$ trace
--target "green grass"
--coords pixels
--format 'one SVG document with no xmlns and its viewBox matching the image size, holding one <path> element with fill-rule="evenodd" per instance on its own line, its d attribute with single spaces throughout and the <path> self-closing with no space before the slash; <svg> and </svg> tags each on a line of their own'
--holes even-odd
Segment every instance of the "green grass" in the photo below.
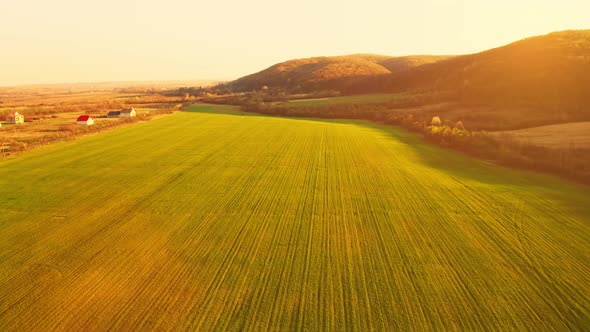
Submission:
<svg viewBox="0 0 590 332">
<path fill-rule="evenodd" d="M 289 107 L 297 107 L 320 106 L 338 104 L 359 103 L 359 104 L 388 102 L 399 98 L 400 94 L 367 94 L 365 95 L 357 95 L 337 97 L 323 98 L 311 99 L 295 100 L 289 101 Z"/>
<path fill-rule="evenodd" d="M 397 129 L 350 121 L 320 121 L 243 115 L 230 108 L 216 114 L 212 106 L 195 106 L 192 111 L 51 146 L 0 162 L 0 330 L 199 330 L 418 330 L 581 330 L 590 327 L 590 189 L 544 176 L 498 168 L 426 144 L 412 134 Z"/>
</svg>

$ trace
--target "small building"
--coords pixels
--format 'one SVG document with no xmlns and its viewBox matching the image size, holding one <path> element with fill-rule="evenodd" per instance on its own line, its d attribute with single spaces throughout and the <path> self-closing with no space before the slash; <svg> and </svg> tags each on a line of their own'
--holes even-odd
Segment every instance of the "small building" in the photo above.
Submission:
<svg viewBox="0 0 590 332">
<path fill-rule="evenodd" d="M 110 111 L 109 113 L 108 111 L 107 118 L 116 118 L 120 117 L 121 113 L 121 111 Z"/>
<path fill-rule="evenodd" d="M 136 115 L 136 111 L 133 109 L 135 108 L 125 108 L 121 110 L 120 113 L 119 117 L 135 117 Z"/>
<path fill-rule="evenodd" d="M 94 124 L 94 120 L 88 115 L 82 115 L 77 118 L 77 124 L 80 125 L 88 125 L 86 126 L 92 125 Z"/>
<path fill-rule="evenodd" d="M 11 124 L 15 124 L 24 123 L 24 115 L 17 113 L 19 112 L 15 112 L 13 113 L 9 113 L 6 117 L 6 123 Z"/>
</svg>

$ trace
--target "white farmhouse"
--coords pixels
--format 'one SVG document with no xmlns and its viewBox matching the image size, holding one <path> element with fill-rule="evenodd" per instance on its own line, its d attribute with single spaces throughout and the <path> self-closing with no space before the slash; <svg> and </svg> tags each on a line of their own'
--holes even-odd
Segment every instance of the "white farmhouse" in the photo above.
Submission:
<svg viewBox="0 0 590 332">
<path fill-rule="evenodd" d="M 136 111 L 133 109 L 135 108 L 125 108 L 121 110 L 120 113 L 119 117 L 135 117 L 136 115 Z"/>
<path fill-rule="evenodd" d="M 9 113 L 6 117 L 6 123 L 11 124 L 15 124 L 24 123 L 24 117 L 23 115 L 18 113 L 19 112 L 15 112 L 13 113 Z"/>
</svg>

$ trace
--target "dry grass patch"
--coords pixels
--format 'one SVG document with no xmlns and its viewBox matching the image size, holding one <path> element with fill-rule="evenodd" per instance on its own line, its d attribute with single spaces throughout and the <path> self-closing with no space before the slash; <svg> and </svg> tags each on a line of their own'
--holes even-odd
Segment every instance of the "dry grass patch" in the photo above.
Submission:
<svg viewBox="0 0 590 332">
<path fill-rule="evenodd" d="M 497 135 L 506 135 L 522 143 L 553 148 L 568 148 L 572 147 L 581 148 L 590 148 L 590 122 L 579 122 L 575 123 L 569 123 L 536 127 L 519 130 L 499 132 Z"/>
</svg>

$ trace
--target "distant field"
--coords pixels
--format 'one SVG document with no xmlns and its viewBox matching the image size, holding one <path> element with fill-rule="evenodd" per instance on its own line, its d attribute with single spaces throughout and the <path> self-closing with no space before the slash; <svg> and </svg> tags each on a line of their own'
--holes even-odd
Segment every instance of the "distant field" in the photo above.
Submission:
<svg viewBox="0 0 590 332">
<path fill-rule="evenodd" d="M 370 104 L 392 103 L 384 109 L 382 105 L 375 105 L 384 113 L 394 111 L 413 116 L 418 120 L 430 121 L 435 115 L 452 125 L 461 120 L 468 129 L 473 130 L 499 131 L 538 126 L 549 123 L 561 123 L 564 115 L 556 112 L 538 115 L 538 109 L 528 107 L 502 107 L 475 105 L 465 105 L 455 102 L 436 102 L 431 103 L 425 102 L 421 103 L 414 100 L 419 100 L 425 95 L 398 93 L 396 94 L 371 94 L 321 98 L 290 100 L 288 106 L 294 108 L 311 108 L 325 106 L 355 104 L 364 106 L 364 110 L 359 108 L 360 115 L 363 111 L 369 113 L 374 107 Z"/>
<path fill-rule="evenodd" d="M 43 115 L 36 117 L 29 117 L 26 122 L 18 125 L 10 124 L 0 121 L 0 153 L 9 153 L 18 152 L 22 150 L 13 151 L 10 144 L 17 142 L 26 144 L 24 149 L 59 141 L 74 139 L 77 135 L 81 135 L 105 130 L 128 123 L 131 119 L 94 117 L 95 124 L 91 126 L 81 126 L 76 124 L 76 120 L 81 114 L 78 112 L 62 112 L 49 115 Z M 154 108 L 136 108 L 138 119 L 147 120 L 148 116 L 159 115 L 164 111 Z M 22 114 L 27 114 L 26 109 Z M 3 111 L 0 108 L 0 115 Z M 0 159 L 4 156 L 0 155 Z"/>
<path fill-rule="evenodd" d="M 242 114 L 233 108 L 197 105 L 185 112 L 71 142 L 60 143 L 0 162 L 0 331 L 95 330 L 385 330 L 389 331 L 462 330 L 585 330 L 590 323 L 590 189 L 548 177 L 495 167 L 427 144 L 414 135 L 397 129 L 360 122 L 293 119 Z"/>
<path fill-rule="evenodd" d="M 319 106 L 335 104 L 360 103 L 375 103 L 386 102 L 394 100 L 399 98 L 399 94 L 367 94 L 365 95 L 358 95 L 337 97 L 325 98 L 304 99 L 300 100 L 295 100 L 289 101 L 289 105 L 294 107 L 305 106 Z"/>
<path fill-rule="evenodd" d="M 167 88 L 154 86 L 119 86 L 114 83 L 97 84 L 51 85 L 12 87 L 0 87 L 0 121 L 3 125 L 0 129 L 0 160 L 7 153 L 16 153 L 38 146 L 58 141 L 75 139 L 80 134 L 101 131 L 128 123 L 132 120 L 103 118 L 109 111 L 121 109 L 125 107 L 135 107 L 138 117 L 133 120 L 147 120 L 155 116 L 171 113 L 181 108 L 184 102 L 190 102 L 194 97 L 182 97 L 163 95 Z M 26 122 L 17 126 L 5 124 L 6 115 L 13 112 L 18 112 L 24 116 Z M 87 114 L 94 118 L 96 124 L 86 127 L 76 126 L 76 120 L 79 116 Z"/>
<path fill-rule="evenodd" d="M 570 147 L 583 148 L 590 148 L 590 122 L 578 122 L 576 123 L 571 123 L 543 126 L 511 131 L 500 132 L 499 135 L 508 135 L 518 141 L 529 144 L 554 148 L 566 148 Z"/>
</svg>

